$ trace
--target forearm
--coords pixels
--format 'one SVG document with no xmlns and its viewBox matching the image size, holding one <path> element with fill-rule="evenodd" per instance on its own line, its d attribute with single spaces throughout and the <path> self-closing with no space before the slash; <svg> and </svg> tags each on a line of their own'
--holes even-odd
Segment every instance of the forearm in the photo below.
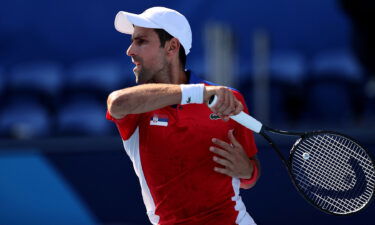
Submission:
<svg viewBox="0 0 375 225">
<path fill-rule="evenodd" d="M 179 104 L 181 101 L 181 89 L 179 85 L 167 84 L 144 84 L 140 85 L 115 91 L 110 94 L 107 101 L 108 111 L 114 118 L 119 119 L 129 114 L 137 114 L 147 112 L 161 108 L 170 105 Z"/>
<path fill-rule="evenodd" d="M 169 105 L 180 104 L 182 96 L 180 85 L 170 84 L 164 84 L 159 83 L 155 84 L 145 84 L 119 90 L 112 92 L 107 99 L 107 105 L 109 113 L 116 119 L 120 119 L 129 114 L 137 114 L 152 111 Z M 194 89 L 202 94 L 199 103 L 207 102 L 212 95 L 218 95 L 218 103 L 212 108 L 213 112 L 218 113 L 219 116 L 224 115 L 228 116 L 230 112 L 237 111 L 236 115 L 242 108 L 237 107 L 242 104 L 234 104 L 235 98 L 230 90 L 222 86 L 205 86 L 203 89 L 199 88 Z M 186 91 L 184 91 L 185 97 L 190 95 L 186 95 Z"/>
</svg>

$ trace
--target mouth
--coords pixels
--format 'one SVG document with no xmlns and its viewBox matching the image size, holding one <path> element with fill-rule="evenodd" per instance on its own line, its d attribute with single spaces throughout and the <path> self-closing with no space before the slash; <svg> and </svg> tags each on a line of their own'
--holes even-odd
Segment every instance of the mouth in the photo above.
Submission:
<svg viewBox="0 0 375 225">
<path fill-rule="evenodd" d="M 134 60 L 131 61 L 135 64 L 135 66 L 133 70 L 133 71 L 137 70 L 141 67 L 141 63 L 136 61 L 132 61 Z"/>
<path fill-rule="evenodd" d="M 137 61 L 133 58 L 130 59 L 132 59 L 132 63 L 136 65 L 139 65 L 140 63 L 141 62 Z"/>
</svg>

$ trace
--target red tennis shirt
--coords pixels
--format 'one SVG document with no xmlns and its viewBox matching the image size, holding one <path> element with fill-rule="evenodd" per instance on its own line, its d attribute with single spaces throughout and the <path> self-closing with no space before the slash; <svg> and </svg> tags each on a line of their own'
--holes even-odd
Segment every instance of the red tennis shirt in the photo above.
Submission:
<svg viewBox="0 0 375 225">
<path fill-rule="evenodd" d="M 208 150 L 213 145 L 212 138 L 216 138 L 229 142 L 228 131 L 233 128 L 235 137 L 243 146 L 249 157 L 254 156 L 257 151 L 252 132 L 232 120 L 225 122 L 220 119 L 204 104 L 190 104 L 184 105 L 169 106 L 149 112 L 138 114 L 130 114 L 119 120 L 114 119 L 107 111 L 107 119 L 115 122 L 122 138 L 124 147 L 132 162 L 141 186 L 143 199 L 146 207 L 148 216 L 152 224 L 169 225 L 175 224 L 198 225 L 228 225 L 239 224 L 243 225 L 256 224 L 247 212 L 239 194 L 240 184 L 240 179 L 231 177 L 215 172 L 213 168 L 219 165 L 212 160 L 214 154 Z M 207 85 L 215 85 L 198 78 L 191 74 L 188 83 L 203 83 Z M 246 112 L 248 112 L 244 99 L 238 91 L 232 90 L 234 94 L 243 104 Z"/>
</svg>

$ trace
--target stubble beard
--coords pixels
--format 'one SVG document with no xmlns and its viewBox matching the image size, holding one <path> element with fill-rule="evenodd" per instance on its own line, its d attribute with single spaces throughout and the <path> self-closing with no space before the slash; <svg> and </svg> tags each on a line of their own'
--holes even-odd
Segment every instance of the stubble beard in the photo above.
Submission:
<svg viewBox="0 0 375 225">
<path fill-rule="evenodd" d="M 169 83 L 170 71 L 170 67 L 169 69 L 168 63 L 164 62 L 164 63 L 163 67 L 156 71 L 153 71 L 147 68 L 143 67 L 138 71 L 134 71 L 134 73 L 136 77 L 136 82 L 137 84 L 156 83 Z"/>
<path fill-rule="evenodd" d="M 148 82 L 152 76 L 152 72 L 146 68 L 143 67 L 139 70 L 141 71 L 134 71 L 134 73 L 136 78 L 136 82 L 137 84 L 141 84 L 150 83 Z"/>
</svg>

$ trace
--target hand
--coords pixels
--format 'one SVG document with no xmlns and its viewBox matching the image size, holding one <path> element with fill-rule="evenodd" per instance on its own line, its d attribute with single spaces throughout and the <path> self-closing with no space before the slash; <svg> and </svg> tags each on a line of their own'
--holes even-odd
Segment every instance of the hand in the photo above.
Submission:
<svg viewBox="0 0 375 225">
<path fill-rule="evenodd" d="M 221 147 L 217 147 L 211 146 L 210 151 L 220 156 L 213 156 L 213 161 L 225 167 L 214 167 L 214 171 L 223 174 L 233 177 L 247 179 L 251 178 L 253 171 L 253 166 L 249 158 L 245 152 L 242 146 L 235 138 L 233 134 L 233 129 L 228 132 L 229 141 L 230 139 L 231 144 L 218 139 L 213 138 L 212 142 Z"/>
<path fill-rule="evenodd" d="M 218 99 L 216 104 L 211 108 L 212 111 L 225 121 L 228 121 L 230 116 L 239 114 L 243 109 L 243 105 L 242 104 L 234 95 L 231 90 L 225 87 L 221 86 L 206 86 L 205 89 L 204 96 L 205 102 L 209 102 L 208 101 L 212 95 L 216 95 Z"/>
</svg>

